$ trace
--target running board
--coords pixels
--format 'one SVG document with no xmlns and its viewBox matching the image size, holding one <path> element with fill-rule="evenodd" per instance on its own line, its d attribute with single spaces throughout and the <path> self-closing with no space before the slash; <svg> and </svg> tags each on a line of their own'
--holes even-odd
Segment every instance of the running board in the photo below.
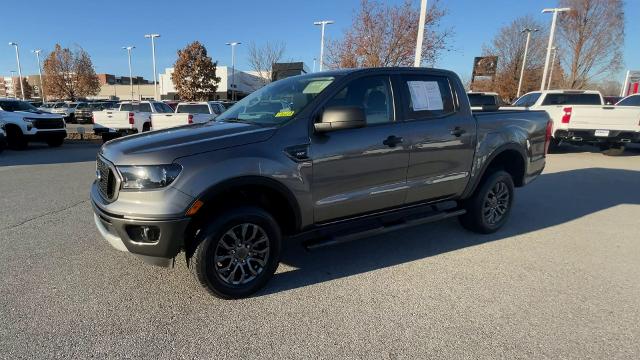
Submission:
<svg viewBox="0 0 640 360">
<path fill-rule="evenodd" d="M 403 221 L 389 224 L 383 224 L 366 230 L 340 235 L 335 235 L 313 239 L 305 242 L 305 246 L 308 250 L 312 250 L 324 247 L 352 241 L 403 229 L 415 226 L 438 221 L 453 217 L 459 216 L 465 214 L 467 210 L 461 209 L 452 209 L 448 210 L 435 212 L 420 217 L 407 219 Z"/>
</svg>

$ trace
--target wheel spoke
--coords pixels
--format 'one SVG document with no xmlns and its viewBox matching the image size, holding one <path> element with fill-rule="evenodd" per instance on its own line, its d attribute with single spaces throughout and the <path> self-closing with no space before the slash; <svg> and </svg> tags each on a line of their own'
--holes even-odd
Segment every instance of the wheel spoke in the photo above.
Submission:
<svg viewBox="0 0 640 360">
<path fill-rule="evenodd" d="M 251 223 L 242 223 L 227 230 L 221 237 L 217 243 L 213 259 L 216 272 L 221 280 L 228 284 L 235 285 L 241 285 L 249 283 L 262 273 L 269 257 L 269 239 L 264 230 L 258 225 Z"/>
</svg>

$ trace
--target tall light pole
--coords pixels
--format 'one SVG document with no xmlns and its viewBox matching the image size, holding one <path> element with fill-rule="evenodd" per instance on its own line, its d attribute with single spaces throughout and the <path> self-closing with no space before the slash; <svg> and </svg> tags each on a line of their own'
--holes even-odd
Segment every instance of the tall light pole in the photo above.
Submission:
<svg viewBox="0 0 640 360">
<path fill-rule="evenodd" d="M 235 83 L 235 46 L 241 44 L 241 42 L 228 42 L 230 43 L 226 43 L 226 45 L 231 46 L 231 51 L 232 55 L 231 59 L 232 65 L 232 79 L 231 83 L 232 93 L 232 100 L 234 101 L 236 100 Z"/>
<path fill-rule="evenodd" d="M 540 30 L 536 29 L 534 29 L 526 28 L 521 31 L 522 33 L 526 33 L 527 35 L 524 54 L 523 59 L 518 87 L 516 99 L 520 97 L 525 68 L 526 64 L 526 60 L 528 52 L 529 43 L 530 43 L 531 32 L 536 32 Z"/>
<path fill-rule="evenodd" d="M 320 50 L 319 67 L 319 71 L 323 71 L 324 49 L 324 44 L 325 26 L 329 24 L 333 24 L 335 22 L 331 20 L 321 20 L 323 21 L 318 21 L 314 22 L 314 25 L 320 25 L 321 27 L 321 39 Z"/>
<path fill-rule="evenodd" d="M 155 38 L 160 37 L 160 34 L 147 34 L 143 36 L 146 38 L 151 38 L 152 50 L 153 74 L 154 84 L 154 99 L 158 101 L 157 82 L 157 72 L 156 67 L 155 46 Z"/>
<path fill-rule="evenodd" d="M 131 55 L 131 51 L 136 47 L 134 46 L 124 46 L 121 48 L 127 50 L 128 56 L 128 61 L 130 80 L 131 100 L 133 103 L 134 99 L 134 92 L 133 81 L 132 72 Z"/>
<path fill-rule="evenodd" d="M 317 58 L 314 57 L 313 60 L 313 71 L 311 71 L 315 73 L 316 71 L 316 66 Z"/>
<path fill-rule="evenodd" d="M 16 71 L 14 70 L 10 70 L 11 76 L 12 92 L 13 98 L 17 98 L 16 93 L 16 85 L 14 80 Z"/>
<path fill-rule="evenodd" d="M 549 77 L 546 89 L 549 90 L 551 84 L 553 71 L 555 64 L 556 57 L 558 48 L 554 46 L 555 47 L 552 47 L 553 54 L 551 63 L 551 67 L 549 73 Z"/>
<path fill-rule="evenodd" d="M 415 53 L 414 62 L 414 67 L 420 67 L 422 58 L 422 45 L 424 37 L 424 27 L 426 18 L 427 4 L 427 0 L 422 0 L 421 5 L 418 30 Z"/>
<path fill-rule="evenodd" d="M 14 42 L 10 42 L 9 44 L 10 46 L 14 46 L 16 54 L 17 66 L 18 66 L 19 82 L 21 90 L 22 101 L 23 100 L 25 100 L 24 89 L 22 79 L 21 67 L 19 54 L 18 45 L 18 44 Z M 15 94 L 15 89 L 14 92 Z"/>
<path fill-rule="evenodd" d="M 42 75 L 40 57 L 41 49 L 36 49 L 31 51 L 36 54 L 37 59 L 38 67 L 40 82 L 40 94 L 43 102 L 45 102 L 45 96 L 43 84 L 43 79 Z"/>
<path fill-rule="evenodd" d="M 550 29 L 549 40 L 546 54 L 545 65 L 544 67 L 540 90 L 543 91 L 545 88 L 546 83 L 549 64 L 551 53 L 551 49 L 553 46 L 554 40 L 554 36 L 558 13 L 562 12 L 566 12 L 571 10 L 571 8 L 548 8 L 542 10 L 542 13 L 553 13 L 552 24 Z"/>
</svg>

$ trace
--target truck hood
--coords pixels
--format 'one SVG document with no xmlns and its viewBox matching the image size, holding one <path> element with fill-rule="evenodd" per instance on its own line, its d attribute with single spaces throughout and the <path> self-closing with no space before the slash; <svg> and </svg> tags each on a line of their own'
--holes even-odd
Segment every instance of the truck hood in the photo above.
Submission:
<svg viewBox="0 0 640 360">
<path fill-rule="evenodd" d="M 208 122 L 171 128 L 123 137 L 108 142 L 100 149 L 100 154 L 115 165 L 148 165 L 172 163 L 176 159 L 181 157 L 264 141 L 271 137 L 275 132 L 277 128 L 240 123 Z"/>
<path fill-rule="evenodd" d="M 62 116 L 55 114 L 40 111 L 36 112 L 22 111 L 16 111 L 11 113 L 16 114 L 17 114 L 25 118 L 40 119 L 55 119 L 57 120 L 62 118 Z"/>
</svg>

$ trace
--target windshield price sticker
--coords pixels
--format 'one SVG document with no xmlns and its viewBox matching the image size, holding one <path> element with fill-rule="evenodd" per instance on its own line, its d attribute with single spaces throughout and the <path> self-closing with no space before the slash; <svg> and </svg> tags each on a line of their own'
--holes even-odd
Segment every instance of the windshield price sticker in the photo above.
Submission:
<svg viewBox="0 0 640 360">
<path fill-rule="evenodd" d="M 412 106 L 414 111 L 420 111 L 429 110 L 431 111 L 444 109 L 442 98 L 438 84 L 436 81 L 407 81 L 412 101 Z"/>
<path fill-rule="evenodd" d="M 289 117 L 293 116 L 294 112 L 293 110 L 288 110 L 284 111 L 281 111 L 275 114 L 275 117 Z"/>
<path fill-rule="evenodd" d="M 310 82 L 303 90 L 303 94 L 315 94 L 319 93 L 327 87 L 333 80 L 333 79 L 324 80 L 314 81 Z"/>
</svg>

